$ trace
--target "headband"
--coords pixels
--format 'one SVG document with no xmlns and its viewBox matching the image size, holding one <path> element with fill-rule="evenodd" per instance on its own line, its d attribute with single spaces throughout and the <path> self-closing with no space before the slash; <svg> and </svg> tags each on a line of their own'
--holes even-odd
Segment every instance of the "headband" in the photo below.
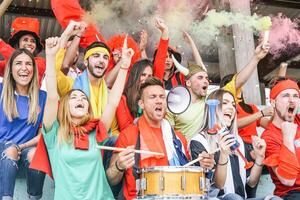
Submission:
<svg viewBox="0 0 300 200">
<path fill-rule="evenodd" d="M 299 93 L 299 88 L 296 82 L 289 79 L 283 81 L 281 81 L 274 86 L 270 92 L 270 99 L 275 99 L 280 92 L 287 89 L 294 89 L 298 91 Z"/>
<path fill-rule="evenodd" d="M 106 48 L 102 47 L 94 47 L 96 48 L 92 48 L 87 51 L 84 56 L 84 60 L 87 60 L 92 54 L 99 53 L 99 52 L 102 53 L 106 54 L 109 58 L 110 57 L 110 53 L 109 52 Z"/>
</svg>

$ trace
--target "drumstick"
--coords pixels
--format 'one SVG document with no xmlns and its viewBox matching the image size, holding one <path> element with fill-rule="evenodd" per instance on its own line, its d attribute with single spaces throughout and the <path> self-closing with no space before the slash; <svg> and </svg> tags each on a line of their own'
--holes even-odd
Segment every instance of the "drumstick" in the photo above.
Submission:
<svg viewBox="0 0 300 200">
<path fill-rule="evenodd" d="M 186 167 L 192 165 L 197 162 L 201 160 L 202 158 L 203 160 L 203 157 L 199 157 L 195 159 L 184 165 L 184 167 Z M 209 154 L 213 154 L 219 151 L 221 149 L 219 148 L 218 148 L 213 151 L 207 153 Z"/>
<path fill-rule="evenodd" d="M 149 151 L 143 150 L 134 150 L 134 153 L 146 154 L 155 155 L 164 156 L 164 154 L 162 153 Z M 106 146 L 99 146 L 98 144 L 97 148 L 107 150 L 118 151 L 122 151 L 127 149 L 125 148 L 114 147 Z"/>
</svg>

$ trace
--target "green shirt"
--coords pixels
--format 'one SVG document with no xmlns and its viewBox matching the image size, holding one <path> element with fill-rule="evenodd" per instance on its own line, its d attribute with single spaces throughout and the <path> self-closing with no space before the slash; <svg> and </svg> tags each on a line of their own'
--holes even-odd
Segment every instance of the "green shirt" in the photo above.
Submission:
<svg viewBox="0 0 300 200">
<path fill-rule="evenodd" d="M 53 123 L 52 129 L 47 132 L 43 128 L 43 134 L 48 153 L 50 160 L 53 175 L 55 183 L 55 190 L 54 199 L 57 200 L 107 200 L 114 199 L 106 177 L 106 175 L 103 166 L 101 152 L 96 146 L 95 131 L 91 132 L 89 135 L 89 150 L 76 150 L 73 145 L 73 143 L 66 143 L 58 144 L 57 139 L 57 134 L 59 126 L 57 121 Z"/>
<path fill-rule="evenodd" d="M 172 114 L 169 110 L 167 113 L 167 117 L 166 117 L 171 124 L 174 128 L 174 129 L 179 131 L 185 136 L 188 141 L 196 134 L 198 129 L 199 129 L 203 119 L 205 104 L 205 100 L 204 98 L 195 103 L 191 103 L 187 110 L 184 112 L 178 115 L 176 115 Z"/>
</svg>

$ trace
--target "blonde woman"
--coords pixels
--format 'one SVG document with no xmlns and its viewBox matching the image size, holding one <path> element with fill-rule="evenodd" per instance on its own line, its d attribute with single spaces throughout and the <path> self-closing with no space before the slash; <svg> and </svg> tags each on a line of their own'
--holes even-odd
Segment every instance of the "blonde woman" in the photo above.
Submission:
<svg viewBox="0 0 300 200">
<path fill-rule="evenodd" d="M 239 144 L 239 149 L 244 155 L 245 153 L 244 143 L 237 133 L 236 112 L 236 104 L 233 96 L 230 92 L 220 89 L 213 92 L 209 95 L 208 99 L 216 99 L 220 102 L 216 109 L 215 116 L 215 122 L 225 129 L 224 131 L 214 135 L 208 135 L 209 109 L 206 104 L 205 110 L 204 119 L 197 135 L 193 137 L 190 143 L 190 149 L 193 160 L 199 156 L 203 157 L 199 164 L 204 168 L 215 169 L 214 174 L 213 181 L 218 189 L 220 189 L 219 198 L 223 200 L 241 200 L 247 198 L 245 190 L 246 183 L 253 188 L 258 182 L 261 174 L 265 153 L 266 145 L 264 140 L 256 136 L 252 136 L 252 142 L 256 159 L 248 177 L 246 177 L 246 170 L 244 167 L 245 164 L 242 158 L 233 151 L 231 151 L 230 147 L 236 144 L 236 140 Z M 211 152 L 220 147 L 220 152 L 216 153 L 213 157 L 207 152 Z M 264 199 L 262 198 L 254 198 L 257 199 Z"/>
<path fill-rule="evenodd" d="M 5 69 L 5 73 L 3 79 L 3 83 L 0 83 L 0 92 L 1 96 L 0 101 L 0 186 L 0 199 L 13 199 L 15 181 L 17 172 L 20 167 L 24 167 L 27 181 L 27 191 L 30 199 L 37 199 L 41 198 L 43 185 L 45 174 L 28 168 L 34 154 L 36 143 L 37 145 L 39 127 L 42 121 L 46 99 L 46 92 L 39 90 L 38 79 L 38 70 L 32 53 L 25 49 L 17 49 L 11 56 Z"/>
<path fill-rule="evenodd" d="M 58 200 L 70 199 L 74 200 L 89 199 L 114 199 L 108 183 L 102 161 L 101 151 L 95 147 L 100 142 L 107 138 L 107 132 L 106 130 L 110 128 L 115 112 L 117 106 L 121 97 L 129 65 L 134 52 L 126 46 L 126 39 L 122 51 L 121 67 L 116 80 L 109 95 L 108 103 L 100 119 L 94 119 L 91 105 L 87 96 L 84 92 L 78 89 L 74 89 L 68 92 L 60 100 L 60 104 L 57 111 L 58 98 L 55 67 L 55 55 L 58 50 L 59 42 L 59 38 L 50 38 L 46 40 L 46 84 L 48 92 L 45 115 L 43 121 L 43 134 L 50 160 L 53 176 L 55 183 L 55 190 L 54 199 Z"/>
</svg>

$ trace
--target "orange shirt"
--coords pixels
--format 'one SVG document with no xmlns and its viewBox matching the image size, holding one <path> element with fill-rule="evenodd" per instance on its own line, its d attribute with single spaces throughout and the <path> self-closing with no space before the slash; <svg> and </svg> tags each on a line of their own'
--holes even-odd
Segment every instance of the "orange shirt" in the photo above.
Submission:
<svg viewBox="0 0 300 200">
<path fill-rule="evenodd" d="M 127 101 L 125 95 L 122 95 L 121 99 L 120 100 L 119 104 L 116 111 L 116 116 L 120 132 L 126 128 L 130 125 L 133 124 L 134 118 L 133 118 L 127 105 Z"/>
<path fill-rule="evenodd" d="M 281 129 L 277 128 L 273 123 L 269 123 L 267 129 L 263 132 L 262 137 L 265 141 L 267 145 L 266 152 L 265 154 L 266 158 L 273 155 L 274 154 L 278 154 L 281 156 L 287 156 L 285 155 L 280 155 L 281 149 L 283 146 L 283 138 L 282 134 Z M 286 186 L 282 184 L 271 168 L 269 168 L 269 171 L 274 184 L 275 184 L 275 189 L 274 194 L 281 197 L 285 195 L 290 191 L 295 190 L 300 190 L 300 171 L 299 171 L 295 182 L 293 186 Z M 300 163 L 300 146 L 295 146 L 296 158 L 297 158 L 299 165 Z M 295 137 L 295 141 L 300 141 L 300 127 L 298 126 L 297 132 Z"/>
<path fill-rule="evenodd" d="M 135 147 L 137 139 L 138 135 L 138 127 L 135 125 L 130 125 L 125 129 L 121 132 L 116 142 L 115 146 L 118 147 L 126 148 L 127 146 L 134 145 Z M 137 195 L 136 194 L 136 184 L 135 179 L 132 173 L 132 168 L 126 170 L 125 175 L 125 183 L 123 186 L 123 194 L 125 199 L 128 200 L 134 199 Z M 168 166 L 168 160 L 166 150 L 167 149 L 163 148 L 165 156 L 160 159 L 153 158 L 149 158 L 142 161 L 142 167 L 151 166 Z M 152 128 L 155 133 L 156 135 L 157 133 L 157 142 L 158 142 L 164 145 L 161 146 L 165 147 L 162 135 L 162 132 L 160 128 Z M 186 140 L 183 135 L 178 132 L 176 132 L 177 137 L 180 139 L 184 147 L 186 154 L 187 155 L 188 155 L 187 144 Z"/>
<path fill-rule="evenodd" d="M 257 120 L 246 126 L 242 128 L 239 128 L 238 131 L 239 134 L 245 143 L 251 144 L 252 142 L 251 136 L 253 135 L 257 136 L 257 132 L 256 127 L 259 126 L 260 126 L 260 120 Z M 238 120 L 239 118 L 248 117 L 246 116 L 252 115 L 244 111 L 242 107 L 238 104 L 237 105 L 237 116 Z M 254 114 L 260 111 L 258 109 L 255 105 L 251 104 L 250 105 L 253 111 L 253 114 Z"/>
</svg>

